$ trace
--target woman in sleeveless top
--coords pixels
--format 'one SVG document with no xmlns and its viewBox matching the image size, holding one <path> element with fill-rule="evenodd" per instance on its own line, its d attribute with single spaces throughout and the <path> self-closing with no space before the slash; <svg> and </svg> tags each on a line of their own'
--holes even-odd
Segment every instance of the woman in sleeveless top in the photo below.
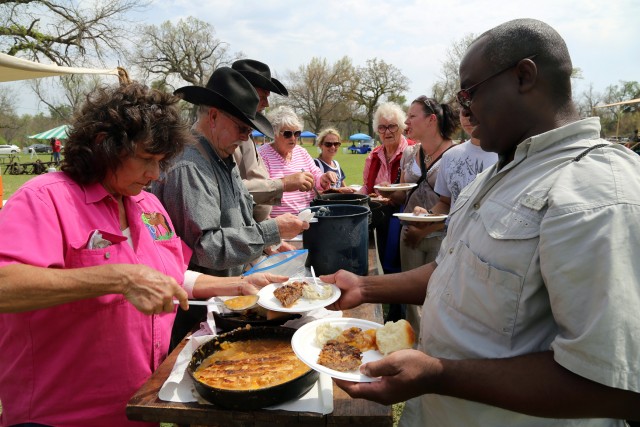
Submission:
<svg viewBox="0 0 640 427">
<path fill-rule="evenodd" d="M 418 207 L 430 210 L 439 200 L 439 196 L 434 190 L 441 155 L 453 146 L 452 135 L 459 125 L 458 115 L 448 104 L 440 104 L 424 95 L 413 101 L 408 111 L 406 123 L 408 136 L 420 143 L 405 149 L 401 163 L 401 182 L 415 182 L 419 186 L 400 195 L 405 198 L 404 213 L 411 213 Z M 444 234 L 444 223 L 429 223 L 407 222 L 403 225 L 400 246 L 400 254 L 402 271 L 406 271 L 433 261 L 438 253 Z M 419 325 L 419 306 L 408 306 L 407 317 L 416 331 Z M 392 195 L 397 198 L 399 191 Z"/>
<path fill-rule="evenodd" d="M 320 155 L 314 161 L 323 173 L 330 172 L 336 173 L 337 181 L 330 187 L 329 191 L 344 193 L 353 193 L 354 189 L 346 186 L 345 181 L 346 176 L 339 164 L 337 160 L 334 159 L 341 144 L 341 139 L 337 130 L 333 128 L 326 128 L 319 133 L 317 145 L 321 151 Z"/>
</svg>

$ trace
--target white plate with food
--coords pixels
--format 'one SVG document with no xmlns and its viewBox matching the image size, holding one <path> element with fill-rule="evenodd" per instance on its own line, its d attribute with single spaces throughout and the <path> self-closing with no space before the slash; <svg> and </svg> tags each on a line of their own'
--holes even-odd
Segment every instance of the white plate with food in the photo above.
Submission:
<svg viewBox="0 0 640 427">
<path fill-rule="evenodd" d="M 358 366 L 354 369 L 345 372 L 330 368 L 319 363 L 319 358 L 323 345 L 319 344 L 317 338 L 318 334 L 322 335 L 326 334 L 329 328 L 338 328 L 343 331 L 353 327 L 359 328 L 364 332 L 368 330 L 375 330 L 382 327 L 380 324 L 365 320 L 353 318 L 332 318 L 330 319 L 321 319 L 308 323 L 297 330 L 294 334 L 291 342 L 293 350 L 302 361 L 313 369 L 319 372 L 325 373 L 332 377 L 353 382 L 369 382 L 378 381 L 378 379 L 369 377 L 359 372 L 359 365 L 379 360 L 383 358 L 383 354 L 374 349 L 362 352 L 362 358 L 361 362 L 357 362 Z"/>
<path fill-rule="evenodd" d="M 289 313 L 301 313 L 328 306 L 334 302 L 340 297 L 341 293 L 340 289 L 336 285 L 325 283 L 318 279 L 316 283 L 321 287 L 324 295 L 319 294 L 313 284 L 314 279 L 311 277 L 304 278 L 293 278 L 283 283 L 272 283 L 262 288 L 258 293 L 259 296 L 258 305 L 270 310 Z"/>
<path fill-rule="evenodd" d="M 415 215 L 412 213 L 394 213 L 393 215 L 404 221 L 425 222 L 440 222 L 445 221 L 448 215 L 438 214 L 423 214 Z"/>
<path fill-rule="evenodd" d="M 409 190 L 417 186 L 417 184 L 415 183 L 396 183 L 398 184 L 376 185 L 375 184 L 374 189 L 378 189 L 377 190 L 382 192 L 403 191 Z"/>
</svg>

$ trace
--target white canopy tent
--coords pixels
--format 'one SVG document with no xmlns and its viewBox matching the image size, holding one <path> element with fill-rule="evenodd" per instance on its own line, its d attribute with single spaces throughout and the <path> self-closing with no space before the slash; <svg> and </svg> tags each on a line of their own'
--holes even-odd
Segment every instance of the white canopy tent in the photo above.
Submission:
<svg viewBox="0 0 640 427">
<path fill-rule="evenodd" d="M 128 77 L 125 69 L 119 67 L 111 69 L 99 69 L 68 67 L 64 67 L 53 64 L 44 64 L 30 61 L 5 54 L 0 52 L 0 82 L 5 82 L 38 78 L 71 74 L 101 74 L 114 75 L 118 76 L 121 81 L 128 82 Z"/>
<path fill-rule="evenodd" d="M 614 103 L 603 105 L 596 106 L 593 108 L 602 108 L 614 106 L 629 104 L 640 103 L 640 98 L 635 98 L 637 99 L 628 100 Z"/>
</svg>

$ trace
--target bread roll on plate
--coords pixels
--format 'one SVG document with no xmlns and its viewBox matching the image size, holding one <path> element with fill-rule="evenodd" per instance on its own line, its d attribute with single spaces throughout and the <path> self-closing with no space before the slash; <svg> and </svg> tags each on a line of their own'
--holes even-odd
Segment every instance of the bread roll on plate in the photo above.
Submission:
<svg viewBox="0 0 640 427">
<path fill-rule="evenodd" d="M 396 322 L 387 322 L 383 327 L 376 329 L 376 344 L 379 352 L 385 355 L 403 349 L 408 349 L 412 348 L 415 341 L 415 334 L 409 322 L 403 319 Z"/>
</svg>

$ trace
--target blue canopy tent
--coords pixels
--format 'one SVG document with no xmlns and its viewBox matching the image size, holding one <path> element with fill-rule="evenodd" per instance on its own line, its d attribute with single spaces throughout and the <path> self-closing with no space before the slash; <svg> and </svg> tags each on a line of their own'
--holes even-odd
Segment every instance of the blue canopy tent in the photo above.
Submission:
<svg viewBox="0 0 640 427">
<path fill-rule="evenodd" d="M 361 154 L 365 154 L 372 150 L 372 144 L 370 143 L 372 139 L 369 135 L 362 133 L 357 133 L 350 136 L 348 140 L 352 141 L 352 145 L 348 149 L 352 154 L 356 153 Z M 356 147 L 356 141 L 358 141 L 358 145 Z"/>
<path fill-rule="evenodd" d="M 265 135 L 259 131 L 257 130 L 253 130 L 251 133 L 251 137 L 253 138 L 260 137 L 264 137 Z"/>
<path fill-rule="evenodd" d="M 303 139 L 312 139 L 312 145 L 315 145 L 316 143 L 316 139 L 317 135 L 312 132 L 308 131 L 302 131 L 300 137 L 300 145 L 304 144 L 303 143 Z"/>
<path fill-rule="evenodd" d="M 351 135 L 349 138 L 349 140 L 354 141 L 368 141 L 372 139 L 373 138 L 368 135 L 363 133 L 358 133 Z"/>
</svg>

